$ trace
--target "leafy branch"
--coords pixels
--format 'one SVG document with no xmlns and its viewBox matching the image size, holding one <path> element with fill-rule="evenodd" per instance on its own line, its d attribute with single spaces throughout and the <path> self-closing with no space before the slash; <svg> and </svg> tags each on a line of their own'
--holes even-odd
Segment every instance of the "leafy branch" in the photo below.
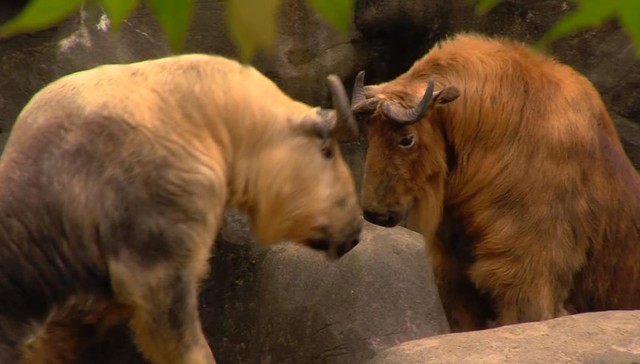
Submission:
<svg viewBox="0 0 640 364">
<path fill-rule="evenodd" d="M 541 49 L 546 47 L 556 40 L 574 33 L 580 30 L 599 26 L 605 22 L 613 19 L 618 18 L 621 24 L 626 30 L 636 46 L 636 54 L 640 58 L 640 1 L 636 0 L 572 0 L 576 5 L 576 9 L 563 17 L 555 23 L 553 27 L 543 36 L 537 44 Z M 477 0 L 476 8 L 479 13 L 484 14 L 504 0 Z"/>
<path fill-rule="evenodd" d="M 84 3 L 88 9 L 103 9 L 109 18 L 114 31 L 118 31 L 124 20 L 132 14 L 135 9 L 144 4 L 150 9 L 166 36 L 172 52 L 179 52 L 182 48 L 193 14 L 195 0 L 31 0 L 17 16 L 0 27 L 0 37 L 5 37 L 45 29 L 64 20 L 81 9 Z M 226 0 L 226 20 L 229 31 L 239 50 L 241 60 L 250 61 L 258 49 L 271 50 L 277 34 L 277 13 L 282 0 Z M 331 25 L 343 34 L 347 34 L 354 6 L 354 0 L 307 0 L 307 3 Z"/>
<path fill-rule="evenodd" d="M 75 13 L 84 5 L 90 9 L 103 9 L 110 19 L 114 31 L 118 30 L 124 21 L 137 8 L 143 4 L 150 8 L 166 36 L 171 50 L 178 53 L 181 49 L 193 15 L 195 0 L 31 0 L 15 18 L 0 26 L 0 37 L 44 29 L 65 19 Z M 272 50 L 277 34 L 277 16 L 282 0 L 226 0 L 226 21 L 230 34 L 239 50 L 240 58 L 245 61 L 250 61 L 258 50 Z M 629 34 L 636 45 L 637 54 L 640 58 L 640 0 L 570 0 L 576 4 L 576 9 L 562 18 L 542 37 L 537 46 L 543 48 L 558 39 L 583 29 L 597 26 L 616 17 Z M 354 0 L 305 0 L 309 5 L 336 29 L 344 34 L 348 31 L 354 7 Z M 481 14 L 486 13 L 504 0 L 469 0 L 476 3 L 476 10 Z"/>
</svg>

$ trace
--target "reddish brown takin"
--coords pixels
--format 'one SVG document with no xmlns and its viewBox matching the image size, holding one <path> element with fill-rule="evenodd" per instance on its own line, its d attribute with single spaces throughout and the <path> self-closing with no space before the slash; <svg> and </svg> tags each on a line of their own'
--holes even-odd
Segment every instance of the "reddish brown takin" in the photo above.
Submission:
<svg viewBox="0 0 640 364">
<path fill-rule="evenodd" d="M 358 133 L 344 88 L 335 76 L 328 77 L 337 110 L 314 108 L 289 98 L 273 83 L 254 69 L 218 56 L 184 55 L 126 65 L 108 65 L 70 75 L 50 84 L 34 96 L 18 117 L 0 163 L 0 363 L 68 363 L 87 338 L 119 322 L 129 322 L 138 348 L 152 363 L 191 364 L 215 363 L 201 328 L 197 307 L 197 285 L 207 273 L 210 252 L 226 206 L 236 206 L 248 214 L 257 240 L 265 244 L 287 239 L 327 251 L 333 258 L 346 253 L 356 244 L 363 222 L 353 179 L 339 151 L 336 138 Z"/>
<path fill-rule="evenodd" d="M 368 124 L 368 148 L 364 170 L 362 203 L 366 220 L 389 227 L 402 222 L 424 234 L 433 263 L 441 297 L 453 331 L 486 328 L 489 322 L 504 324 L 548 319 L 574 312 L 640 308 L 640 179 L 623 150 L 605 106 L 591 83 L 576 71 L 517 42 L 474 34 L 461 34 L 439 42 L 406 72 L 392 81 L 362 88 L 364 73 L 357 77 L 351 108 Z"/>
</svg>

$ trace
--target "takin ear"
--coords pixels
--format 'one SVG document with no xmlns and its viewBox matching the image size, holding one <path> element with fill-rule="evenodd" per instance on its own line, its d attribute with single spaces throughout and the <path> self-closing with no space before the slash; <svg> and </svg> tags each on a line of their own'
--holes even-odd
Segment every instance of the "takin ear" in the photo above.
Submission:
<svg viewBox="0 0 640 364">
<path fill-rule="evenodd" d="M 453 86 L 448 86 L 443 89 L 439 91 L 434 92 L 432 100 L 433 105 L 440 105 L 449 103 L 455 100 L 460 96 L 460 92 L 457 87 Z"/>
<path fill-rule="evenodd" d="M 336 119 L 332 111 L 319 108 L 315 108 L 316 114 L 315 116 L 308 116 L 301 120 L 297 126 L 298 130 L 305 134 L 325 140 L 329 138 Z"/>
<path fill-rule="evenodd" d="M 311 135 L 319 138 L 323 140 L 323 144 L 327 142 L 329 138 L 333 138 L 339 141 L 349 141 L 355 139 L 358 135 L 357 130 L 354 134 L 353 128 L 349 123 L 341 122 L 340 121 L 335 110 L 316 108 L 316 115 L 306 117 L 298 123 L 298 130 L 308 135 Z"/>
<path fill-rule="evenodd" d="M 426 89 L 420 102 L 414 108 L 407 108 L 396 101 L 386 100 L 383 105 L 383 114 L 390 120 L 401 125 L 408 125 L 416 123 L 423 118 L 429 108 L 448 103 L 459 97 L 460 93 L 458 89 L 453 86 L 449 86 L 437 92 L 434 92 L 435 84 L 433 80 L 429 80 Z"/>
<path fill-rule="evenodd" d="M 316 108 L 316 117 L 308 117 L 301 121 L 300 125 L 304 131 L 309 132 L 318 136 L 326 142 L 329 137 L 342 141 L 355 140 L 359 134 L 359 127 L 352 112 L 347 94 L 341 81 L 336 75 L 332 74 L 327 77 L 327 83 L 332 97 L 332 101 L 334 109 L 326 109 Z"/>
</svg>

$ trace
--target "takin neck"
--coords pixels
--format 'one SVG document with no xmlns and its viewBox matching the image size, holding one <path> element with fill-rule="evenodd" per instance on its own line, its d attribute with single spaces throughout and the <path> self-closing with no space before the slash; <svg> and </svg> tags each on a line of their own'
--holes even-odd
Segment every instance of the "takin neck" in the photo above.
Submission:
<svg viewBox="0 0 640 364">
<path fill-rule="evenodd" d="M 443 216 L 443 209 L 446 196 L 446 191 L 445 187 L 447 180 L 450 168 L 455 167 L 449 164 L 450 160 L 455 160 L 455 152 L 449 148 L 449 143 L 445 128 L 441 121 L 441 116 L 438 109 L 435 113 L 430 116 L 429 135 L 429 142 L 427 146 L 428 150 L 422 151 L 422 154 L 430 156 L 427 158 L 422 158 L 424 170 L 428 171 L 426 179 L 421 185 L 421 191 L 417 193 L 412 206 L 406 218 L 406 226 L 412 230 L 420 232 L 427 239 L 433 239 Z M 421 133 L 427 133 L 424 129 Z"/>
<path fill-rule="evenodd" d="M 208 122 L 205 126 L 211 139 L 220 149 L 220 160 L 224 160 L 227 169 L 226 178 L 228 188 L 227 205 L 236 207 L 252 216 L 256 209 L 255 202 L 261 198 L 255 194 L 262 189 L 258 186 L 262 164 L 274 162 L 265 157 L 274 149 L 283 145 L 283 141 L 291 137 L 294 132 L 296 121 L 310 116 L 315 117 L 316 110 L 303 103 L 293 100 L 283 92 L 270 80 L 252 68 L 247 67 L 240 70 L 241 81 L 230 79 L 226 82 L 226 93 L 213 92 L 213 100 L 220 100 L 212 103 L 212 107 L 208 109 L 209 115 Z M 276 163 L 272 168 L 281 168 Z"/>
</svg>

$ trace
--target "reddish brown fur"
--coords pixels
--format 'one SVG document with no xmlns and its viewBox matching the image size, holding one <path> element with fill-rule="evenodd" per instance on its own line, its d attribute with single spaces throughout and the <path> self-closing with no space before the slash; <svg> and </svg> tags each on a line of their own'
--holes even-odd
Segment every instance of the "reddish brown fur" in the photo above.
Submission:
<svg viewBox="0 0 640 364">
<path fill-rule="evenodd" d="M 572 312 L 640 308 L 640 179 L 623 150 L 613 124 L 598 93 L 587 79 L 570 68 L 519 43 L 463 33 L 439 43 L 404 74 L 389 82 L 365 88 L 368 98 L 376 97 L 382 100 L 369 120 L 369 144 L 363 186 L 363 209 L 381 215 L 396 212 L 406 217 L 407 224 L 421 231 L 425 236 L 438 280 L 441 296 L 453 330 L 485 328 L 494 317 L 502 324 L 548 319 Z M 429 79 L 434 79 L 437 90 L 453 85 L 460 90 L 460 97 L 451 103 L 439 104 L 436 97 L 422 120 L 412 125 L 398 126 L 382 114 L 380 105 L 388 98 L 412 108 L 420 100 Z M 398 146 L 399 138 L 412 133 L 417 139 L 413 148 L 403 149 Z"/>
</svg>

